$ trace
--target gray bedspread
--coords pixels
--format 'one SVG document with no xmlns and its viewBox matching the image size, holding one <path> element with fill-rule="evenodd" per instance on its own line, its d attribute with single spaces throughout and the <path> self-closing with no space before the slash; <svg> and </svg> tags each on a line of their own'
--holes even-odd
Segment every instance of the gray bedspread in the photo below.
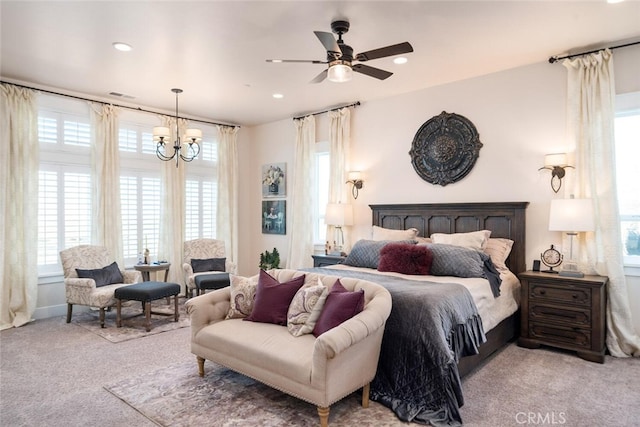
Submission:
<svg viewBox="0 0 640 427">
<path fill-rule="evenodd" d="M 349 270 L 325 268 L 309 268 L 304 271 L 347 277 L 355 277 L 381 284 L 392 294 L 392 310 L 385 328 L 377 373 L 371 385 L 371 399 L 379 402 L 392 409 L 401 420 L 435 425 L 458 425 L 462 423 L 459 409 L 464 403 L 457 362 L 463 356 L 477 354 L 479 345 L 486 341 L 481 319 L 469 291 L 463 285 L 452 283 L 448 284 L 420 281 L 412 281 L 394 277 Z"/>
</svg>

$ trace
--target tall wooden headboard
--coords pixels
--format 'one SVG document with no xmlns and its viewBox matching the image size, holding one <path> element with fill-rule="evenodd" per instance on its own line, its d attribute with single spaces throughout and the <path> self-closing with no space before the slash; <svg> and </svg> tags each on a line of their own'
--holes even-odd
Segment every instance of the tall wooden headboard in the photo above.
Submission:
<svg viewBox="0 0 640 427">
<path fill-rule="evenodd" d="M 488 203 L 455 203 L 433 204 L 398 204 L 370 205 L 373 215 L 373 225 L 391 229 L 402 229 L 415 228 L 419 230 L 419 236 L 428 237 L 433 233 L 451 233 L 468 232 L 482 230 L 491 230 L 491 237 L 512 239 L 514 243 L 507 264 L 512 272 L 516 274 L 526 270 L 525 243 L 526 217 L 526 209 L 529 202 L 490 202 Z"/>
</svg>

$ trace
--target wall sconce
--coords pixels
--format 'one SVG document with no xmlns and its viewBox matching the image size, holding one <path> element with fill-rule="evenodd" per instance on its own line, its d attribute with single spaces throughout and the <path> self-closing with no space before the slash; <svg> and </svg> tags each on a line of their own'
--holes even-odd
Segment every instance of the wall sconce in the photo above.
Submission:
<svg viewBox="0 0 640 427">
<path fill-rule="evenodd" d="M 556 193 L 560 190 L 562 183 L 562 179 L 565 175 L 565 168 L 575 168 L 567 164 L 567 157 L 566 153 L 556 153 L 552 154 L 545 155 L 545 161 L 544 166 L 538 169 L 539 170 L 546 169 L 551 170 L 551 186 L 552 190 Z"/>
<path fill-rule="evenodd" d="M 363 186 L 362 173 L 359 171 L 352 171 L 348 173 L 348 179 L 346 183 L 352 184 L 352 195 L 356 200 L 358 196 L 358 192 Z"/>
</svg>

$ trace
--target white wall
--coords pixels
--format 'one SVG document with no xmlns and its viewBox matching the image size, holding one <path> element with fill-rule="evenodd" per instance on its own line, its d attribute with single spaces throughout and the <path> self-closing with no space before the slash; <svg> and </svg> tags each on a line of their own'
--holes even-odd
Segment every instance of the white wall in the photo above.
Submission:
<svg viewBox="0 0 640 427">
<path fill-rule="evenodd" d="M 550 199 L 566 197 L 563 190 L 556 194 L 550 189 L 550 175 L 548 171 L 538 171 L 547 153 L 573 151 L 574 143 L 566 138 L 566 69 L 561 65 L 544 62 L 385 99 L 364 103 L 352 112 L 351 136 L 352 140 L 351 169 L 365 172 L 365 181 L 358 200 L 353 200 L 356 225 L 352 228 L 353 242 L 370 234 L 371 214 L 368 204 L 387 203 L 420 203 L 504 201 L 530 201 L 527 212 L 526 255 L 528 268 L 550 244 L 562 245 L 561 233 L 547 231 Z M 478 160 L 472 171 L 459 182 L 445 186 L 435 186 L 422 180 L 413 169 L 408 152 L 416 132 L 424 122 L 443 111 L 462 114 L 475 124 L 483 144 Z M 240 245 L 243 250 L 239 264 L 241 274 L 255 274 L 258 254 L 275 246 L 284 256 L 288 248 L 288 236 L 262 235 L 260 224 L 260 165 L 271 162 L 292 162 L 295 136 L 292 120 L 288 119 L 251 128 L 250 148 L 243 148 L 251 167 L 244 177 L 250 181 L 243 184 L 250 196 L 241 209 L 249 213 L 250 219 Z M 640 45 L 615 51 L 616 91 L 622 93 L 640 90 Z M 328 122 L 325 116 L 318 116 L 316 125 L 319 141 L 327 138 Z M 640 299 L 640 283 L 633 277 L 629 282 L 631 299 Z M 640 304 L 632 303 L 636 327 L 640 332 Z"/>
</svg>

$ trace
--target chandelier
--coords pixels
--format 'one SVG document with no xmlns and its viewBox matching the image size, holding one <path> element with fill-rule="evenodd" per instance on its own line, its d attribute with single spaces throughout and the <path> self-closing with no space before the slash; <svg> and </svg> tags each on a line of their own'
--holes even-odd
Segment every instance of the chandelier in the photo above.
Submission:
<svg viewBox="0 0 640 427">
<path fill-rule="evenodd" d="M 187 129 L 183 138 L 186 142 L 182 144 L 179 134 L 178 94 L 183 92 L 183 89 L 174 88 L 170 90 L 176 94 L 176 111 L 175 116 L 176 134 L 176 139 L 173 145 L 173 154 L 169 156 L 167 152 L 169 148 L 167 142 L 170 137 L 170 128 L 161 126 L 153 128 L 153 140 L 157 143 L 156 154 L 159 159 L 165 161 L 169 161 L 175 158 L 177 168 L 180 159 L 186 162 L 190 162 L 198 156 L 200 149 L 198 142 L 202 140 L 202 131 L 199 129 Z"/>
</svg>

